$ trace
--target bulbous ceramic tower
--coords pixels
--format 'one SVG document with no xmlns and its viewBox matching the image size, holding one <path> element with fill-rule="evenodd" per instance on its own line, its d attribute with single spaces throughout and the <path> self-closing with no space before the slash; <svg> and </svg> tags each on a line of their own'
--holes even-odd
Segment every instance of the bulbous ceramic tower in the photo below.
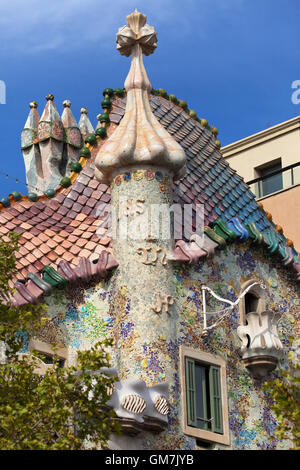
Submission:
<svg viewBox="0 0 300 470">
<path fill-rule="evenodd" d="M 150 108 L 149 97 L 151 86 L 144 67 L 142 55 L 148 55 L 155 51 L 157 38 L 154 28 L 146 24 L 146 16 L 136 11 L 127 17 L 128 25 L 120 28 L 117 34 L 117 48 L 123 56 L 131 56 L 131 67 L 125 82 L 127 97 L 126 110 L 123 119 L 112 135 L 101 147 L 96 160 L 96 178 L 102 182 L 110 184 L 111 190 L 114 257 L 118 260 L 119 266 L 114 288 L 114 295 L 111 305 L 111 315 L 115 316 L 114 331 L 117 362 L 120 380 L 143 380 L 149 387 L 169 383 L 173 380 L 174 366 L 161 352 L 160 342 L 175 339 L 178 314 L 174 297 L 173 269 L 167 258 L 173 247 L 173 239 L 169 215 L 172 202 L 172 184 L 174 179 L 178 179 L 184 174 L 186 158 L 184 151 L 155 118 Z M 122 326 L 125 322 L 131 325 L 134 332 L 129 343 L 122 335 Z M 130 302 L 130 310 L 126 311 L 124 299 Z M 157 368 L 150 367 L 150 361 L 157 360 Z"/>
</svg>

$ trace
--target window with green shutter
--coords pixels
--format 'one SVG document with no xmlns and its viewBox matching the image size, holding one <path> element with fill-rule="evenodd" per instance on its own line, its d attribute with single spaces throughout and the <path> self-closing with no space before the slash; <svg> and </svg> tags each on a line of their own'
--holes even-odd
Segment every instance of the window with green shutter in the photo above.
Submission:
<svg viewBox="0 0 300 470">
<path fill-rule="evenodd" d="M 187 411 L 187 417 L 188 425 L 196 427 L 196 398 L 195 375 L 195 361 L 189 358 L 185 358 L 185 362 L 186 384 L 186 389 Z"/>
<path fill-rule="evenodd" d="M 221 434 L 223 433 L 222 414 L 222 404 L 221 389 L 220 370 L 219 366 L 199 362 L 189 357 L 185 357 L 186 398 L 187 416 L 187 424 L 196 428 Z"/>
<path fill-rule="evenodd" d="M 212 432 L 223 433 L 222 416 L 222 402 L 220 380 L 220 367 L 211 365 L 209 368 L 209 376 L 210 398 L 210 403 L 212 428 Z"/>
</svg>

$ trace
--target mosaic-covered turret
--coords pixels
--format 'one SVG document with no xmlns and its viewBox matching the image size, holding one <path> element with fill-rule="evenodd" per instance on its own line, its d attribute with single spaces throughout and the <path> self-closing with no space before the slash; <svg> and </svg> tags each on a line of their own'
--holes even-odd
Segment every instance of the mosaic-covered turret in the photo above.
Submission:
<svg viewBox="0 0 300 470">
<path fill-rule="evenodd" d="M 155 373 L 149 371 L 146 348 L 151 348 L 164 336 L 167 343 L 175 337 L 178 314 L 175 299 L 172 264 L 167 258 L 173 247 L 173 237 L 170 230 L 169 208 L 172 203 L 172 188 L 174 179 L 178 179 L 184 174 L 186 157 L 183 149 L 161 125 L 152 113 L 149 101 L 151 86 L 143 64 L 142 54 L 149 55 L 155 50 L 157 38 L 154 28 L 146 24 L 146 16 L 136 11 L 127 17 L 127 26 L 120 28 L 117 34 L 117 48 L 123 56 L 131 56 L 131 67 L 125 82 L 127 97 L 125 114 L 119 125 L 99 150 L 96 160 L 96 176 L 99 181 L 110 184 L 112 209 L 113 253 L 119 264 L 111 304 L 111 315 L 115 317 L 112 335 L 120 339 L 115 342 L 113 355 L 120 379 L 127 382 L 143 381 L 149 387 L 165 384 L 166 389 L 174 385 L 174 368 L 159 348 L 154 348 L 151 353 L 156 355 L 160 366 Z M 122 340 L 122 325 L 124 321 L 132 326 L 134 334 L 130 343 Z M 130 311 L 124 311 L 124 298 L 130 303 Z M 100 115 L 98 119 L 100 123 L 106 116 Z"/>
</svg>

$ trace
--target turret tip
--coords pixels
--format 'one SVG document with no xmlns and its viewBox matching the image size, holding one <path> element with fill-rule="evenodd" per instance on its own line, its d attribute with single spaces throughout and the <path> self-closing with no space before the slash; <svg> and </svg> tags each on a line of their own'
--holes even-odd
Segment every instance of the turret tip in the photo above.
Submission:
<svg viewBox="0 0 300 470">
<path fill-rule="evenodd" d="M 71 106 L 71 101 L 69 100 L 65 100 L 63 101 L 63 105 L 66 109 L 66 107 L 70 108 Z"/>
</svg>

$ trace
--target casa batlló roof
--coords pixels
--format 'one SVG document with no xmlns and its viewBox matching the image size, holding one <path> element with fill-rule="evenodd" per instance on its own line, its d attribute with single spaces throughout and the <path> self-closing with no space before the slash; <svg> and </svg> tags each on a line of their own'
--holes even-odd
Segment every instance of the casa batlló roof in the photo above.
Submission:
<svg viewBox="0 0 300 470">
<path fill-rule="evenodd" d="M 104 141 L 111 135 L 123 118 L 126 104 L 126 92 L 122 89 L 113 90 L 108 88 L 103 91 L 102 113 L 98 115 L 98 124 L 95 130 L 89 120 L 86 108 L 82 108 L 78 126 L 71 112 L 69 101 L 64 102 L 64 112 L 61 120 L 55 107 L 53 95 L 48 95 L 46 109 L 39 121 L 35 101 L 30 104 L 31 109 L 25 127 L 27 134 L 22 136 L 22 151 L 36 152 L 38 145 L 42 143 L 40 153 L 42 157 L 48 142 L 61 143 L 61 151 L 66 155 L 64 169 L 53 177 L 47 173 L 44 191 L 33 191 L 25 195 L 15 192 L 0 201 L 0 233 L 6 239 L 8 233 L 12 231 L 20 233 L 20 250 L 16 253 L 18 274 L 17 274 L 15 302 L 20 305 L 29 302 L 35 302 L 54 287 L 64 288 L 67 282 L 87 281 L 96 276 L 102 277 L 119 263 L 112 256 L 112 240 L 107 236 L 105 227 L 99 227 L 98 205 L 110 205 L 110 188 L 95 178 L 95 158 Z M 196 262 L 215 251 L 223 248 L 230 243 L 255 243 L 276 256 L 284 265 L 291 266 L 300 281 L 300 264 L 292 240 L 287 240 L 283 233 L 283 229 L 272 221 L 272 215 L 264 211 L 263 206 L 255 201 L 255 197 L 243 180 L 222 157 L 216 128 L 210 127 L 205 119 L 199 119 L 195 111 L 189 110 L 186 103 L 160 89 L 151 91 L 150 102 L 152 112 L 165 129 L 182 147 L 186 156 L 186 174 L 174 184 L 174 204 L 204 204 L 205 236 L 213 242 L 208 249 L 197 247 L 194 240 L 178 240 L 174 248 L 174 256 L 179 261 Z M 59 181 L 51 188 L 51 181 Z M 135 177 L 128 172 L 126 178 Z M 50 123 L 47 128 L 43 122 Z M 119 180 L 112 184 L 121 184 Z"/>
</svg>

